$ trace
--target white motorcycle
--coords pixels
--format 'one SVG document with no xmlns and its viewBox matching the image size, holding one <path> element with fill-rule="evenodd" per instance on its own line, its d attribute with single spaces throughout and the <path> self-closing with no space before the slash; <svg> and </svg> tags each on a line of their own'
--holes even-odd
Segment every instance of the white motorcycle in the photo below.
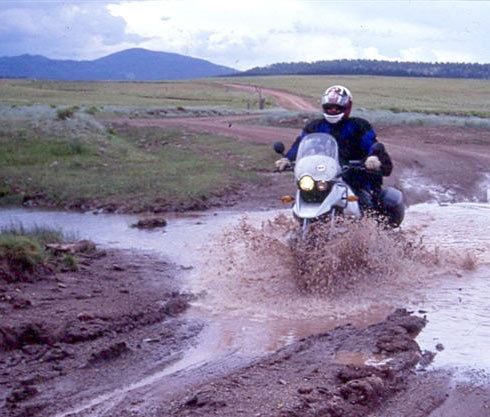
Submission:
<svg viewBox="0 0 490 417">
<path fill-rule="evenodd" d="M 298 188 L 295 199 L 283 197 L 283 201 L 295 201 L 292 208 L 294 217 L 301 223 L 303 239 L 307 236 L 310 224 L 317 220 L 329 220 L 333 229 L 336 216 L 340 215 L 358 218 L 362 217 L 364 211 L 360 204 L 360 198 L 343 179 L 343 175 L 352 170 L 366 170 L 362 161 L 350 161 L 341 167 L 339 160 L 338 146 L 334 137 L 325 133 L 313 133 L 304 137 L 299 146 L 294 167 L 294 177 Z M 404 205 L 402 192 L 392 187 L 385 187 L 371 200 L 375 201 L 377 211 L 386 218 L 387 223 L 393 227 L 400 226 L 404 216 Z M 274 146 L 275 151 L 284 156 L 285 148 L 283 142 L 277 142 Z"/>
</svg>

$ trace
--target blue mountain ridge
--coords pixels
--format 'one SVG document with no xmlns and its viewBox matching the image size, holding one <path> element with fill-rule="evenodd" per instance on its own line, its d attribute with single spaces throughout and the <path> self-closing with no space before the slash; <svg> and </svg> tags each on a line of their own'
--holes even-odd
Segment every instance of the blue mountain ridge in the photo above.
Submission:
<svg viewBox="0 0 490 417">
<path fill-rule="evenodd" d="M 81 61 L 69 60 L 57 60 L 38 55 L 30 55 L 26 54 L 13 57 L 0 57 L 0 78 L 21 78 L 55 80 L 79 80 L 83 81 L 96 80 L 135 80 L 139 81 L 162 80 L 181 80 L 208 77 L 234 75 L 239 72 L 232 68 L 214 64 L 208 61 L 174 53 L 152 51 L 140 48 L 133 48 L 114 53 L 98 59 Z"/>
</svg>

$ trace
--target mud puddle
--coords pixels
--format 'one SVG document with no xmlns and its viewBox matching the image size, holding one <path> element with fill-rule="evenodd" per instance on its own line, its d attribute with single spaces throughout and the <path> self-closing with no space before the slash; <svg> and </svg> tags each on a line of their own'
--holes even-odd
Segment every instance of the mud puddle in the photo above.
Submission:
<svg viewBox="0 0 490 417">
<path fill-rule="evenodd" d="M 490 241 L 484 232 L 490 219 L 490 205 L 466 203 L 443 206 L 426 204 L 410 207 L 405 228 L 423 239 L 425 244 L 441 249 L 441 263 L 435 272 L 438 278 L 417 275 L 417 271 L 408 271 L 389 288 L 373 288 L 342 296 L 335 300 L 299 294 L 295 289 L 285 257 L 285 247 L 275 242 L 255 242 L 256 235 L 240 226 L 244 213 L 220 212 L 170 217 L 166 229 L 144 231 L 130 227 L 138 220 L 135 216 L 83 214 L 15 209 L 1 211 L 0 227 L 21 222 L 25 228 L 37 225 L 52 226 L 93 241 L 101 246 L 155 252 L 181 265 L 189 290 L 199 296 L 188 314 L 192 317 L 204 318 L 210 323 L 200 336 L 200 343 L 170 368 L 128 387 L 125 391 L 151 383 L 165 375 L 232 355 L 245 360 L 269 353 L 304 337 L 329 330 L 341 324 L 350 323 L 361 327 L 380 321 L 396 307 L 407 306 L 428 316 L 429 323 L 418 339 L 424 349 L 439 350 L 433 365 L 483 369 L 490 370 L 490 362 L 480 348 L 490 327 L 489 319 L 490 269 Z M 277 216 L 277 212 L 247 213 L 247 224 L 258 225 Z M 250 241 L 254 242 L 250 259 Z M 231 232 L 223 239 L 223 233 L 227 230 Z"/>
</svg>

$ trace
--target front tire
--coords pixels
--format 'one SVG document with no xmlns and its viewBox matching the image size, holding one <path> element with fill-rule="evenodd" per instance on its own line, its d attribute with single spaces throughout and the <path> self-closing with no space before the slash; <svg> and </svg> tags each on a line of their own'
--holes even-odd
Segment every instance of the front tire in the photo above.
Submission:
<svg viewBox="0 0 490 417">
<path fill-rule="evenodd" d="M 310 227 L 310 219 L 303 219 L 301 229 L 301 236 L 304 241 L 307 238 Z"/>
</svg>

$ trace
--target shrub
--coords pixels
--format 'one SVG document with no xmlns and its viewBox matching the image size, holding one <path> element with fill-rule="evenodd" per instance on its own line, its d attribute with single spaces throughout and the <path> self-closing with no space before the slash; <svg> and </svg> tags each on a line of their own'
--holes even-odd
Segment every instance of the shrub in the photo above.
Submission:
<svg viewBox="0 0 490 417">
<path fill-rule="evenodd" d="M 62 260 L 64 268 L 72 272 L 78 271 L 78 263 L 75 257 L 71 254 L 66 254 L 63 258 L 63 260 Z"/>
<path fill-rule="evenodd" d="M 79 108 L 78 106 L 73 106 L 71 107 L 62 109 L 58 109 L 57 112 L 57 118 L 60 120 L 65 120 L 72 117 Z"/>
<path fill-rule="evenodd" d="M 40 244 L 36 239 L 25 236 L 20 236 L 9 234 L 0 235 L 0 258 L 5 260 L 9 265 L 13 269 L 22 271 L 35 269 L 38 265 L 42 264 L 45 258 L 45 253 Z"/>
<path fill-rule="evenodd" d="M 72 154 L 77 154 L 79 155 L 84 153 L 85 149 L 85 148 L 82 142 L 79 138 L 75 138 L 69 143 L 69 147 Z"/>
<path fill-rule="evenodd" d="M 85 111 L 87 114 L 94 115 L 99 112 L 99 110 L 96 106 L 92 106 Z"/>
</svg>

